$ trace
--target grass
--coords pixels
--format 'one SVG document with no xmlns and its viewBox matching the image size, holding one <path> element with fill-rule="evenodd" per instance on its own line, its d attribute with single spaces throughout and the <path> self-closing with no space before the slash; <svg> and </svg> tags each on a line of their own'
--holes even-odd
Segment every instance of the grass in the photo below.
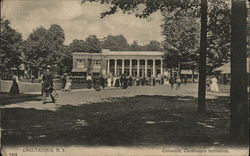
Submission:
<svg viewBox="0 0 250 156">
<path fill-rule="evenodd" d="M 228 135 L 230 126 L 229 101 L 229 97 L 223 97 L 211 100 L 207 100 L 207 114 L 198 114 L 196 110 L 197 106 L 197 98 L 186 96 L 163 96 L 157 95 L 153 96 L 145 95 L 139 95 L 133 97 L 113 98 L 106 102 L 100 102 L 76 106 L 68 105 L 63 106 L 55 111 L 17 108 L 6 108 L 1 110 L 2 132 L 2 145 L 74 145 L 97 146 L 101 145 L 110 146 L 143 146 L 166 145 L 219 145 L 223 145 L 230 144 Z"/>
</svg>

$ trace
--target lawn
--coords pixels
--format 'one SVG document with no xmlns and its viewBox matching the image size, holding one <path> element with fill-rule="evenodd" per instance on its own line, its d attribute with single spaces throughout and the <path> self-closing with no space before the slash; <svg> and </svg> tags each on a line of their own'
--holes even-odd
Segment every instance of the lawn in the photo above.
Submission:
<svg viewBox="0 0 250 156">
<path fill-rule="evenodd" d="M 131 97 L 113 97 L 104 102 L 95 102 L 76 106 L 70 105 L 64 105 L 58 108 L 56 111 L 18 108 L 5 108 L 1 110 L 2 146 L 11 145 L 73 145 L 96 146 L 102 145 L 107 146 L 147 146 L 170 145 L 203 145 L 207 146 L 216 145 L 225 145 L 230 144 L 229 137 L 230 118 L 229 107 L 229 97 L 223 97 L 207 100 L 207 113 L 202 115 L 197 113 L 197 98 L 190 96 L 176 96 L 154 95 L 138 95 Z"/>
</svg>

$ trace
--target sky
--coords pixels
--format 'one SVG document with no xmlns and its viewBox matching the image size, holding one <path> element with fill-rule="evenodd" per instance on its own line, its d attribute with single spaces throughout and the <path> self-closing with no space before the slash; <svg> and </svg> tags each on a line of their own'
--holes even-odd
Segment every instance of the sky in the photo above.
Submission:
<svg viewBox="0 0 250 156">
<path fill-rule="evenodd" d="M 143 19 L 137 18 L 133 15 L 124 14 L 120 11 L 113 15 L 107 16 L 103 19 L 100 18 L 100 13 L 106 10 L 110 7 L 107 5 L 102 5 L 98 3 L 85 3 L 81 6 L 81 0 L 3 0 L 3 5 L 1 11 L 1 15 L 6 17 L 11 21 L 11 26 L 23 35 L 23 39 L 26 39 L 31 32 L 35 29 L 40 26 L 47 28 L 52 24 L 59 24 L 63 29 L 65 33 L 65 44 L 69 44 L 75 39 L 84 39 L 91 34 L 95 34 L 98 38 L 102 38 L 110 34 L 113 35 L 118 35 L 122 34 L 126 37 L 129 43 L 131 43 L 136 40 L 141 45 L 147 44 L 151 40 L 155 40 L 162 41 L 161 29 L 162 17 L 159 12 L 153 14 L 147 19 Z"/>
</svg>

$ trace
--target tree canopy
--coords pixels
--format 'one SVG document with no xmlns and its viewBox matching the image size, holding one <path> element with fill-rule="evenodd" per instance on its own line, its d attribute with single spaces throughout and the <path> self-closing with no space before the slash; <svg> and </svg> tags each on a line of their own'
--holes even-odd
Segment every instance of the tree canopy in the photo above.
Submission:
<svg viewBox="0 0 250 156">
<path fill-rule="evenodd" d="M 65 38 L 63 29 L 58 25 L 56 24 L 52 24 L 47 30 L 43 27 L 39 27 L 34 30 L 29 36 L 25 42 L 24 41 L 23 47 L 25 54 L 25 62 L 28 68 L 32 70 L 36 70 L 40 68 L 43 68 L 49 65 L 56 67 L 57 71 L 61 71 L 64 66 L 68 66 L 68 69 L 66 71 L 70 72 L 71 64 L 73 63 L 69 63 L 69 62 L 71 58 L 71 53 L 70 48 L 69 48 L 63 44 Z"/>
<path fill-rule="evenodd" d="M 181 63 L 185 65 L 184 68 L 190 68 L 190 65 L 194 65 L 197 66 L 198 55 L 199 41 L 199 33 L 200 29 L 199 16 L 196 15 L 200 13 L 197 8 L 191 8 L 184 10 L 178 8 L 170 12 L 167 8 L 163 13 L 164 19 L 164 24 L 162 24 L 163 34 L 165 37 L 164 47 L 166 51 L 168 62 L 167 60 L 168 66 L 172 66 L 176 67 L 178 59 Z M 214 68 L 220 66 L 224 63 L 228 62 L 229 58 L 230 50 L 230 11 L 226 3 L 222 0 L 210 0 L 208 12 L 208 24 L 207 31 L 208 37 L 207 69 L 207 73 L 212 72 Z M 192 64 L 188 63 L 192 61 Z"/>
<path fill-rule="evenodd" d="M 123 11 L 125 13 L 129 13 L 134 12 L 136 16 L 139 17 L 143 18 L 147 17 L 153 13 L 157 11 L 164 11 L 167 7 L 169 10 L 173 10 L 177 8 L 185 9 L 199 6 L 199 0 L 82 0 L 82 3 L 89 2 L 98 2 L 102 4 L 106 4 L 110 5 L 110 9 L 102 13 L 101 14 L 101 18 L 105 17 L 107 15 L 113 14 L 117 12 L 119 9 Z M 135 12 L 139 10 L 141 10 L 140 13 L 135 13 Z"/>
<path fill-rule="evenodd" d="M 9 20 L 3 17 L 2 19 L 1 17 L 1 27 L 0 44 L 1 42 L 0 49 L 0 65 L 2 68 L 9 69 L 12 67 L 18 68 L 18 67 L 22 62 L 22 51 L 20 48 L 20 47 L 22 43 L 22 37 L 21 33 L 18 32 L 12 28 L 11 28 Z"/>
<path fill-rule="evenodd" d="M 167 63 L 167 67 L 177 67 L 179 63 L 182 68 L 188 68 L 192 69 L 193 65 L 197 65 L 197 64 L 193 62 L 197 62 L 197 58 L 199 45 L 199 26 L 200 28 L 199 20 L 193 14 L 193 8 L 188 11 L 177 9 L 176 10 L 169 12 L 171 11 L 166 10 L 162 13 L 164 17 L 164 22 L 161 26 L 163 30 L 162 33 L 165 38 L 165 40 L 163 46 L 165 50 L 166 54 Z M 190 64 L 191 61 L 194 64 Z"/>
<path fill-rule="evenodd" d="M 114 36 L 112 35 L 107 35 L 109 36 L 105 37 L 102 45 L 102 48 L 106 49 L 110 49 L 112 51 L 122 51 L 127 50 L 129 49 L 129 45 L 127 39 L 122 35 L 118 35 Z"/>
</svg>

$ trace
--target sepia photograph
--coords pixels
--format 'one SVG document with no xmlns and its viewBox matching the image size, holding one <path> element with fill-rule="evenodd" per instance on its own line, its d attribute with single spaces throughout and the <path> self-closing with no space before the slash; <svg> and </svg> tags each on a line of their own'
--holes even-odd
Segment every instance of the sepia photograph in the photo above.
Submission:
<svg viewBox="0 0 250 156">
<path fill-rule="evenodd" d="M 250 92 L 250 4 L 249 0 L 0 0 L 1 17 L 0 50 L 0 151 L 2 156 L 249 156 L 249 114 Z"/>
</svg>

